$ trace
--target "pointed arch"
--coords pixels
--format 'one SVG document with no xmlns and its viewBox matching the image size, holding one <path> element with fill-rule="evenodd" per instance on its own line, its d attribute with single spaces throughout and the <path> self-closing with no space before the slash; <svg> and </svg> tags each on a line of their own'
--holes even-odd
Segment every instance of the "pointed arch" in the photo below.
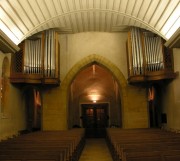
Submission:
<svg viewBox="0 0 180 161">
<path fill-rule="evenodd" d="M 61 108 L 66 110 L 66 114 L 67 118 L 66 127 L 68 127 L 68 93 L 70 85 L 73 80 L 78 73 L 83 69 L 91 64 L 96 63 L 104 67 L 109 71 L 110 71 L 115 78 L 116 78 L 120 88 L 120 94 L 122 105 L 121 103 L 122 111 L 122 126 L 124 126 L 123 123 L 124 122 L 123 113 L 124 110 L 127 105 L 127 93 L 126 87 L 127 89 L 127 83 L 125 78 L 121 71 L 119 70 L 117 66 L 116 66 L 111 62 L 107 59 L 99 55 L 93 54 L 86 57 L 74 65 L 68 73 L 63 81 L 62 80 L 60 94 L 61 98 Z"/>
</svg>

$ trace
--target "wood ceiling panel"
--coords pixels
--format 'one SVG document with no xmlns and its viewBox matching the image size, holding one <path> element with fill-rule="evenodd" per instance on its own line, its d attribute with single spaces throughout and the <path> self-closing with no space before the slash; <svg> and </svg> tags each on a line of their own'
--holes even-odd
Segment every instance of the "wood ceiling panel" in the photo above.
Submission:
<svg viewBox="0 0 180 161">
<path fill-rule="evenodd" d="M 77 21 L 77 17 L 76 14 L 71 14 L 70 16 L 71 22 L 72 20 L 74 30 L 75 32 L 79 32 L 79 25 Z"/>
<path fill-rule="evenodd" d="M 106 27 L 106 20 L 105 22 L 106 18 L 106 14 L 107 13 L 103 12 L 101 14 L 101 19 L 100 23 L 101 21 L 100 27 L 101 31 L 105 32 L 106 30 L 105 31 Z"/>
<path fill-rule="evenodd" d="M 151 4 L 147 10 L 147 12 L 144 18 L 144 21 L 148 23 L 149 23 L 151 19 L 154 15 L 157 8 L 160 2 L 160 0 L 153 0 Z"/>
<path fill-rule="evenodd" d="M 138 3 L 136 2 L 133 9 L 132 16 L 134 17 L 138 17 L 144 2 L 144 0 L 138 0 Z"/>
<path fill-rule="evenodd" d="M 74 3 L 76 10 L 80 10 L 82 6 L 81 2 L 82 4 L 82 2 L 78 0 L 74 0 Z"/>
<path fill-rule="evenodd" d="M 100 23 L 99 25 L 100 17 L 100 12 L 96 12 L 95 17 L 96 22 L 95 20 L 96 31 L 100 31 Z"/>
<path fill-rule="evenodd" d="M 0 13 L 1 17 L 6 21 L 3 21 L 6 26 L 11 26 L 13 27 L 9 29 L 14 33 L 16 33 L 16 37 L 18 38 L 23 36 L 23 34 L 19 29 L 11 18 L 4 10 L 1 6 L 0 9 Z"/>
<path fill-rule="evenodd" d="M 78 28 L 79 32 L 83 32 L 84 30 L 83 26 L 83 22 L 82 13 L 78 12 L 80 13 L 76 13 L 76 17 L 78 24 Z"/>
<path fill-rule="evenodd" d="M 109 10 L 115 10 L 115 0 L 110 0 L 109 3 Z"/>
<path fill-rule="evenodd" d="M 120 9 L 120 5 L 121 1 L 119 0 L 114 0 L 114 9 L 115 11 L 119 11 Z"/>
<path fill-rule="evenodd" d="M 149 23 L 153 26 L 156 27 L 157 22 L 158 22 L 166 8 L 170 1 L 163 1 L 161 0 L 158 6 L 154 12 L 154 14 Z"/>
<path fill-rule="evenodd" d="M 60 0 L 61 7 L 63 11 L 63 13 L 67 13 L 69 11 L 67 7 L 67 1 L 65 0 Z"/>
<path fill-rule="evenodd" d="M 25 12 L 26 12 L 26 14 L 29 18 L 33 24 L 33 26 L 35 26 L 39 24 L 37 17 L 34 10 L 33 9 L 30 4 L 29 1 L 19 0 L 19 3 L 24 5 L 21 7 L 23 7 Z"/>
<path fill-rule="evenodd" d="M 142 27 L 152 31 L 159 34 L 164 38 L 167 31 L 163 26 L 168 22 L 170 17 L 180 2 L 179 0 L 12 0 L 0 0 L 1 10 L 1 22 L 6 29 L 11 31 L 20 41 L 36 32 L 44 30 L 50 28 L 59 28 L 59 32 L 66 32 L 70 31 L 72 33 L 88 31 L 104 31 L 108 32 L 115 31 L 121 31 L 127 26 L 125 25 L 132 26 Z"/>
<path fill-rule="evenodd" d="M 53 0 L 54 6 L 58 15 L 59 15 L 63 14 L 62 8 L 59 0 Z"/>
<path fill-rule="evenodd" d="M 5 10 L 9 12 L 7 13 L 11 18 L 15 24 L 24 35 L 27 31 L 27 26 L 24 25 L 21 19 L 15 10 L 8 1 L 4 1 L 3 6 L 4 7 L 0 6 L 4 9 L 2 10 Z"/>
<path fill-rule="evenodd" d="M 88 19 L 89 15 L 88 17 L 89 13 L 85 12 L 83 12 L 83 17 L 84 27 L 84 31 L 88 31 L 89 29 L 89 17 Z"/>
<path fill-rule="evenodd" d="M 86 3 L 86 9 L 92 9 L 94 5 L 94 0 L 88 0 L 86 1 L 87 5 Z"/>
<path fill-rule="evenodd" d="M 72 11 L 71 12 L 76 10 L 74 2 L 74 0 L 66 0 L 66 6 L 68 11 Z"/>
<path fill-rule="evenodd" d="M 80 24 L 81 30 L 81 32 L 84 32 L 85 31 L 85 27 L 84 14 L 83 12 L 82 12 L 78 14 L 78 17 L 80 17 L 80 23 L 81 25 Z"/>
<path fill-rule="evenodd" d="M 132 19 L 132 17 L 129 21 L 129 26 L 134 26 L 135 23 L 135 19 Z"/>
<path fill-rule="evenodd" d="M 44 1 L 47 7 L 47 9 L 50 15 L 50 17 L 56 17 L 57 15 L 57 13 L 54 2 L 53 0 L 49 1 L 50 0 L 46 0 Z"/>
<path fill-rule="evenodd" d="M 137 4 L 135 0 L 131 0 L 129 1 L 128 1 L 127 5 L 126 14 L 131 15 L 132 15 L 133 11 L 134 13 L 135 5 Z"/>
<path fill-rule="evenodd" d="M 81 8 L 84 9 L 82 10 L 87 9 L 87 0 L 79 0 L 81 5 Z"/>
<path fill-rule="evenodd" d="M 107 13 L 106 16 L 106 30 L 108 33 L 111 29 L 111 27 L 112 23 L 111 25 L 112 17 L 112 13 Z"/>
<path fill-rule="evenodd" d="M 24 10 L 24 9 L 21 4 L 17 1 L 15 1 L 12 3 L 10 3 L 12 1 L 9 2 L 11 6 L 14 8 L 16 13 L 18 17 L 20 17 L 23 24 L 22 26 L 26 26 L 24 27 L 28 29 L 26 30 L 29 30 L 34 27 L 34 26 L 32 22 L 29 18 Z"/>
<path fill-rule="evenodd" d="M 123 19 L 124 16 L 122 15 L 118 15 L 116 24 L 119 26 L 122 25 Z"/>
<path fill-rule="evenodd" d="M 107 4 L 108 0 L 101 0 L 100 3 L 101 1 L 100 6 L 100 8 L 103 9 L 108 9 L 108 2 Z"/>
<path fill-rule="evenodd" d="M 163 14 L 159 20 L 156 26 L 157 29 L 161 31 L 164 25 L 167 21 L 167 20 L 170 16 L 172 12 L 173 11 L 175 6 L 177 6 L 178 3 L 179 5 L 179 0 L 173 0 L 175 1 L 170 1 L 170 2 L 165 10 Z"/>
<path fill-rule="evenodd" d="M 122 25 L 127 25 L 125 26 L 129 25 L 130 19 L 126 17 L 124 17 Z"/>
<path fill-rule="evenodd" d="M 95 26 L 94 25 L 94 17 L 93 12 L 89 12 L 88 16 L 89 14 L 88 18 L 89 20 L 89 24 L 87 25 L 89 25 L 89 29 L 90 31 L 94 31 Z"/>
<path fill-rule="evenodd" d="M 122 13 L 126 13 L 127 8 L 128 6 L 127 7 L 128 3 L 129 0 L 125 0 L 121 2 L 120 11 Z"/>
<path fill-rule="evenodd" d="M 35 2 L 30 4 L 32 8 L 34 11 L 34 13 L 38 22 L 38 25 L 41 24 L 41 23 L 46 21 L 46 20 L 43 13 L 40 8 L 39 4 L 38 4 L 36 0 Z M 39 30 L 35 29 L 38 31 L 41 30 L 39 31 L 44 30 L 45 30 L 45 29 L 42 25 Z"/>
<path fill-rule="evenodd" d="M 143 1 L 141 8 L 139 9 L 138 18 L 143 20 L 146 15 L 147 11 L 151 4 L 151 0 L 147 1 Z"/>
</svg>

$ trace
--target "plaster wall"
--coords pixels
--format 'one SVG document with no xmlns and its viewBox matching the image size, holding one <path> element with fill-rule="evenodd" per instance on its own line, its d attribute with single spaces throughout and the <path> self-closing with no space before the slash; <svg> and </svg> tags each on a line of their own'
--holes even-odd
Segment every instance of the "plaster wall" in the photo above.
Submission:
<svg viewBox="0 0 180 161">
<path fill-rule="evenodd" d="M 9 82 L 9 80 L 8 79 L 7 84 L 8 84 L 7 95 L 5 106 L 2 111 L 2 106 L 0 102 L 0 140 L 5 139 L 14 135 L 17 135 L 20 130 L 24 130 L 26 126 L 25 117 L 25 110 L 24 106 L 23 97 L 21 91 Z M 2 66 L 3 60 L 5 56 L 8 58 L 9 62 L 9 74 L 10 72 L 10 66 L 11 54 L 5 54 L 0 51 L 0 78 L 2 75 Z"/>
<path fill-rule="evenodd" d="M 99 63 L 109 69 L 116 78 L 120 86 L 120 92 L 122 107 L 122 127 L 126 128 L 143 127 L 148 127 L 146 96 L 145 89 L 141 89 L 128 85 L 127 81 L 127 68 L 126 51 L 126 47 L 127 33 L 113 33 L 87 32 L 89 33 L 68 34 L 60 35 L 59 39 L 60 45 L 60 73 L 61 83 L 60 87 L 44 91 L 43 98 L 44 105 L 43 106 L 43 130 L 62 129 L 67 129 L 69 120 L 71 122 L 68 118 L 68 92 L 70 84 L 78 72 L 90 63 L 94 61 Z"/>
<path fill-rule="evenodd" d="M 163 112 L 167 114 L 167 128 L 174 131 L 180 131 L 180 95 L 180 77 L 178 76 L 177 78 L 169 82 L 168 83 L 165 88 L 163 94 Z M 180 70 L 180 50 L 179 48 L 175 48 L 173 49 L 174 63 L 174 70 L 175 72 L 179 72 Z"/>
</svg>

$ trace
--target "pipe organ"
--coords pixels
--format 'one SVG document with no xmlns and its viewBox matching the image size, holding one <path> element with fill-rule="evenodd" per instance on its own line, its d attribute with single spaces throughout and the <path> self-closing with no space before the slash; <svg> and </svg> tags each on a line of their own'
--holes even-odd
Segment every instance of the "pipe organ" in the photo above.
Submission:
<svg viewBox="0 0 180 161">
<path fill-rule="evenodd" d="M 163 45 L 163 39 L 160 37 L 149 31 L 142 30 L 138 28 L 133 27 L 128 34 L 127 49 L 128 72 L 129 77 L 128 79 L 130 83 L 136 82 L 149 81 L 155 80 L 168 79 L 175 78 L 177 74 L 173 72 L 172 60 L 173 60 L 172 56 L 172 52 Z M 171 63 L 171 65 L 167 64 Z"/>
<path fill-rule="evenodd" d="M 11 79 L 10 79 L 12 83 L 33 83 L 54 84 L 59 84 L 59 51 L 58 34 L 53 30 L 47 30 L 28 39 L 23 41 L 19 46 L 21 50 L 13 55 L 12 56 L 12 62 Z"/>
</svg>

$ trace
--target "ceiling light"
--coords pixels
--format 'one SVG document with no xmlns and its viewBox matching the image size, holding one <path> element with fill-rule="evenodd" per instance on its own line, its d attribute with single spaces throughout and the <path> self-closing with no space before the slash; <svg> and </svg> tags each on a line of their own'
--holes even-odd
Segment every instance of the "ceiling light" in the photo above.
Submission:
<svg viewBox="0 0 180 161">
<path fill-rule="evenodd" d="M 177 31 L 180 26 L 180 16 L 178 19 L 171 28 L 166 35 L 167 40 L 168 39 Z"/>
<path fill-rule="evenodd" d="M 168 40 L 176 31 L 180 26 L 180 11 L 179 13 L 180 9 L 180 5 L 178 5 L 167 21 L 164 25 L 163 29 L 162 27 L 162 32 L 165 36 Z"/>
<path fill-rule="evenodd" d="M 18 45 L 19 41 L 17 38 L 18 37 L 14 37 L 16 36 L 6 27 L 4 23 L 0 20 L 0 30 L 1 30 L 10 38 L 8 39 L 12 39 L 10 40 L 17 45 Z"/>
</svg>

